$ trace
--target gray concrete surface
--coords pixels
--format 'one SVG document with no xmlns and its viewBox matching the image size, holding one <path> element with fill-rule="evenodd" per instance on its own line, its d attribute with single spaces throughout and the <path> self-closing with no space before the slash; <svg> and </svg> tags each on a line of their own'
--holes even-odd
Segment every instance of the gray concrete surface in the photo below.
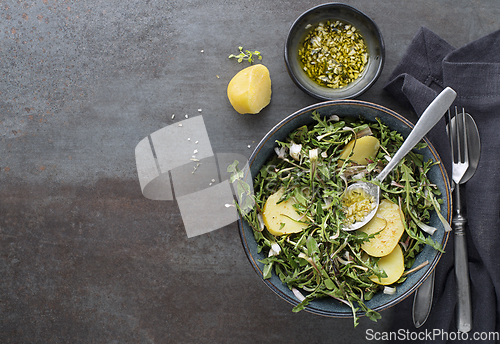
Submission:
<svg viewBox="0 0 500 344">
<path fill-rule="evenodd" d="M 195 116 L 201 108 L 214 151 L 239 153 L 248 157 L 256 143 L 278 120 L 316 100 L 302 93 L 289 79 L 283 61 L 283 47 L 288 28 L 299 14 L 322 1 L 202 1 L 192 0 L 132 1 L 128 0 L 88 1 L 58 0 L 24 1 L 0 0 L 0 343 L 365 343 L 367 330 L 384 331 L 397 324 L 402 309 L 396 307 L 382 313 L 383 319 L 376 324 L 364 318 L 355 330 L 350 319 L 325 318 L 307 313 L 291 313 L 291 306 L 270 291 L 252 269 L 242 249 L 236 223 L 211 233 L 188 239 L 175 201 L 150 201 L 142 196 L 135 169 L 134 148 L 143 137 L 188 115 Z M 419 27 L 427 26 L 457 48 L 500 27 L 500 1 L 443 1 L 415 0 L 410 2 L 361 0 L 348 2 L 375 19 L 385 38 L 387 63 L 378 83 L 359 99 L 376 102 L 412 117 L 381 89 Z M 233 111 L 226 97 L 226 84 L 242 66 L 226 57 L 240 46 L 261 51 L 273 82 L 272 103 L 258 116 L 242 116 Z"/>
</svg>

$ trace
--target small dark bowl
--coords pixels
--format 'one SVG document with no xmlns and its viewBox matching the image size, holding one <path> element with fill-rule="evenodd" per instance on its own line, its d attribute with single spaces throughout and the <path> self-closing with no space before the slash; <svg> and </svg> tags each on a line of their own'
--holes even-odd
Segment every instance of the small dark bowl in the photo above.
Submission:
<svg viewBox="0 0 500 344">
<path fill-rule="evenodd" d="M 295 84 L 306 93 L 320 100 L 349 99 L 358 97 L 372 86 L 381 74 L 383 68 L 385 57 L 385 48 L 381 32 L 373 20 L 360 11 L 350 6 L 339 3 L 327 3 L 315 7 L 305 12 L 294 22 L 289 31 L 285 46 L 284 58 L 289 75 Z M 368 63 L 361 76 L 348 85 L 342 88 L 335 89 L 320 85 L 311 79 L 304 71 L 299 58 L 298 49 L 302 44 L 307 33 L 306 27 L 310 24 L 314 27 L 317 24 L 328 20 L 339 20 L 351 24 L 360 32 L 364 39 L 368 49 L 369 58 Z"/>
<path fill-rule="evenodd" d="M 358 100 L 332 100 L 308 106 L 288 116 L 280 122 L 266 134 L 256 147 L 249 160 L 251 177 L 255 178 L 264 164 L 275 154 L 276 141 L 285 141 L 290 132 L 304 125 L 309 125 L 313 123 L 312 112 L 316 111 L 323 117 L 337 115 L 342 118 L 357 118 L 361 116 L 372 123 L 379 119 L 392 130 L 396 130 L 406 138 L 414 126 L 411 122 L 397 113 L 382 106 L 376 104 Z M 389 295 L 381 292 L 365 303 L 370 308 L 376 311 L 381 311 L 397 304 L 413 293 L 421 285 L 434 269 L 441 258 L 442 254 L 428 245 L 416 257 L 413 267 L 428 262 L 426 266 L 408 275 L 407 279 L 397 287 L 395 294 Z M 240 235 L 245 252 L 252 266 L 262 279 L 264 265 L 259 261 L 267 257 L 263 251 L 259 251 L 252 229 L 246 221 L 240 219 L 239 224 Z M 441 215 L 450 222 L 452 201 L 448 177 L 442 163 L 431 167 L 428 175 L 431 182 L 437 186 L 442 195 Z M 352 317 L 352 310 L 346 305 L 331 298 L 312 300 L 305 310 L 315 314 L 332 317 L 348 318 Z M 294 306 L 300 303 L 291 290 L 280 279 L 273 271 L 271 278 L 263 280 L 265 284 L 279 296 Z M 437 214 L 433 213 L 429 221 L 430 225 L 438 229 L 432 238 L 446 249 L 449 234 L 445 229 Z M 441 159 L 428 138 L 423 139 L 429 146 L 417 152 L 423 155 L 425 161 L 432 159 L 437 162 Z"/>
</svg>

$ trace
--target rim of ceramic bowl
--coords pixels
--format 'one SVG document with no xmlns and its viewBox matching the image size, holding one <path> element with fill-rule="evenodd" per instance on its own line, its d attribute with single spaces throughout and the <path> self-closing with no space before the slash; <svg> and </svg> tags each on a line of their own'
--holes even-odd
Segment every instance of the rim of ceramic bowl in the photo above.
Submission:
<svg viewBox="0 0 500 344">
<path fill-rule="evenodd" d="M 285 44 L 284 54 L 285 64 L 290 77 L 297 87 L 307 94 L 315 98 L 323 101 L 341 99 L 350 99 L 355 98 L 361 95 L 371 88 L 381 75 L 385 61 L 385 45 L 381 31 L 376 23 L 367 15 L 356 8 L 346 4 L 336 2 L 332 2 L 319 5 L 311 8 L 301 14 L 293 23 L 290 27 Z M 337 97 L 333 92 L 330 97 L 316 92 L 310 87 L 315 87 L 334 92 L 335 90 L 317 85 L 311 86 L 315 83 L 311 80 L 308 87 L 307 83 L 301 81 L 292 68 L 292 54 L 295 54 L 290 50 L 290 46 L 295 37 L 292 33 L 301 25 L 303 20 L 314 11 L 319 13 L 323 10 L 337 8 L 340 10 L 349 11 L 356 16 L 363 18 L 368 25 L 367 27 L 374 36 L 378 46 L 377 54 L 370 53 L 369 63 L 375 64 L 374 68 L 375 72 L 366 84 L 352 93 L 347 92 L 364 82 L 363 76 L 342 90 L 337 89 L 339 95 Z M 366 73 L 370 67 L 365 68 Z M 306 75 L 302 79 L 307 80 Z M 345 95 L 340 94 L 345 93 Z"/>
<path fill-rule="evenodd" d="M 274 151 L 269 145 L 276 146 L 274 141 L 270 142 L 279 130 L 283 131 L 282 136 L 286 138 L 291 131 L 307 123 L 313 123 L 311 116 L 312 112 L 330 107 L 345 107 L 354 106 L 361 107 L 374 112 L 378 112 L 402 125 L 407 133 L 402 133 L 405 138 L 415 125 L 394 111 L 374 103 L 358 100 L 343 99 L 326 101 L 308 106 L 293 113 L 281 121 L 270 130 L 257 145 L 249 159 L 249 165 L 252 181 L 264 163 L 268 161 L 273 152 L 266 154 L 263 149 Z M 284 283 L 277 277 L 273 270 L 271 279 L 263 279 L 263 264 L 257 261 L 265 257 L 259 257 L 251 250 L 258 245 L 253 237 L 253 231 L 240 216 L 238 223 L 240 238 L 245 252 L 254 270 L 261 278 L 266 285 L 281 298 L 294 306 L 300 303 Z M 364 303 L 377 312 L 390 308 L 410 296 L 430 275 L 442 257 L 442 253 L 429 246 L 423 247 L 432 258 L 428 265 L 410 275 L 407 280 L 413 282 L 405 285 L 406 281 L 400 285 L 405 286 L 405 290 L 392 296 L 383 294 L 380 304 L 373 307 L 369 306 L 370 301 Z M 449 221 L 451 220 L 452 199 L 448 176 L 443 164 L 433 165 L 435 175 L 434 179 L 438 179 L 443 184 L 440 189 L 443 193 L 442 215 Z M 351 309 L 345 306 L 345 311 L 331 310 L 327 303 L 333 304 L 334 300 L 326 299 L 326 304 L 322 301 L 314 300 L 304 308 L 308 312 L 328 317 L 341 318 L 352 318 Z M 439 155 L 429 140 L 424 137 L 430 156 L 436 161 L 440 161 Z M 439 232 L 441 245 L 444 251 L 450 234 L 442 228 Z M 422 250 L 415 261 L 414 266 L 421 264 L 420 257 Z M 356 117 L 351 115 L 338 114 L 342 117 Z M 365 315 L 360 310 L 358 316 Z M 255 162 L 258 156 L 260 162 Z M 266 155 L 259 157 L 259 153 Z"/>
</svg>

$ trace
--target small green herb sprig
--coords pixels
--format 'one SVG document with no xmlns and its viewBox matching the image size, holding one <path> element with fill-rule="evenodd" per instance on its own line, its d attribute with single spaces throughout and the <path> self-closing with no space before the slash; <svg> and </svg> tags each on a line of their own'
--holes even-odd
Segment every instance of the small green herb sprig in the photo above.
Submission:
<svg viewBox="0 0 500 344">
<path fill-rule="evenodd" d="M 237 55 L 233 54 L 229 54 L 229 58 L 236 58 L 238 62 L 239 63 L 240 63 L 245 60 L 249 62 L 251 64 L 254 60 L 256 56 L 258 60 L 262 60 L 262 56 L 260 52 L 258 51 L 253 51 L 247 50 L 243 51 L 243 47 L 239 45 L 238 50 L 239 48 L 239 52 Z"/>
<path fill-rule="evenodd" d="M 367 256 L 361 248 L 362 243 L 371 239 L 378 233 L 368 235 L 359 231 L 342 231 L 342 222 L 345 217 L 340 206 L 344 189 L 354 173 L 359 177 L 359 166 L 352 172 L 348 163 L 338 163 L 342 148 L 353 138 L 368 132 L 377 137 L 382 145 L 376 159 L 365 167 L 363 179 L 370 180 L 385 166 L 386 156 L 392 156 L 402 144 L 404 138 L 397 132 L 391 130 L 380 121 L 369 123 L 361 119 L 341 119 L 336 116 L 324 118 L 314 111 L 314 125 L 300 127 L 289 135 L 286 142 L 278 142 L 277 154 L 264 165 L 254 179 L 252 192 L 246 187 L 239 187 L 238 194 L 250 196 L 255 205 L 249 212 L 247 201 L 239 209 L 244 219 L 253 229 L 254 237 L 258 244 L 258 252 L 263 252 L 266 258 L 259 260 L 263 265 L 263 279 L 270 278 L 273 271 L 295 294 L 302 295 L 300 303 L 293 308 L 294 313 L 302 310 L 315 298 L 329 297 L 345 304 L 352 310 L 355 327 L 359 322 L 359 314 L 363 313 L 374 322 L 380 319 L 381 315 L 364 304 L 383 288 L 371 280 L 371 276 L 386 277 L 386 273 L 377 266 L 378 258 Z M 395 285 L 404 282 L 408 274 L 419 267 L 411 269 L 418 254 L 426 244 L 442 252 L 441 245 L 422 232 L 424 223 L 428 221 L 432 211 L 440 212 L 440 191 L 428 180 L 427 173 L 436 162 L 424 160 L 422 154 L 412 151 L 381 185 L 382 196 L 400 205 L 405 231 L 400 241 L 404 256 L 406 272 Z M 311 225 L 301 232 L 277 237 L 270 234 L 262 223 L 262 209 L 268 197 L 282 187 L 285 191 L 282 200 L 294 197 L 297 202 L 294 207 Z M 235 163 L 227 170 L 233 173 L 232 182 L 243 180 L 243 174 L 239 172 Z M 417 149 L 425 148 L 425 144 L 418 144 Z M 300 145 L 300 152 L 291 147 Z"/>
</svg>

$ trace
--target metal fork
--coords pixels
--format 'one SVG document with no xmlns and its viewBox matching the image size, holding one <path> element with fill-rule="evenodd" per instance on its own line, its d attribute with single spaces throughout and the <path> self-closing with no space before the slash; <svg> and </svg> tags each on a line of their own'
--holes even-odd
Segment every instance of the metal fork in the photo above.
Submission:
<svg viewBox="0 0 500 344">
<path fill-rule="evenodd" d="M 466 244 L 465 229 L 467 221 L 464 210 L 460 194 L 460 183 L 466 172 L 469 166 L 469 162 L 467 138 L 467 128 L 465 124 L 466 114 L 464 108 L 460 114 L 455 107 L 455 125 L 451 127 L 451 116 L 449 110 L 447 114 L 448 123 L 450 123 L 450 133 L 453 129 L 456 135 L 449 135 L 452 160 L 452 179 L 454 183 L 453 196 L 454 210 L 452 220 L 452 226 L 454 230 L 454 244 L 455 272 L 457 284 L 458 297 L 457 310 L 457 329 L 461 332 L 470 332 L 472 325 L 471 295 L 470 288 L 467 248 Z"/>
</svg>

